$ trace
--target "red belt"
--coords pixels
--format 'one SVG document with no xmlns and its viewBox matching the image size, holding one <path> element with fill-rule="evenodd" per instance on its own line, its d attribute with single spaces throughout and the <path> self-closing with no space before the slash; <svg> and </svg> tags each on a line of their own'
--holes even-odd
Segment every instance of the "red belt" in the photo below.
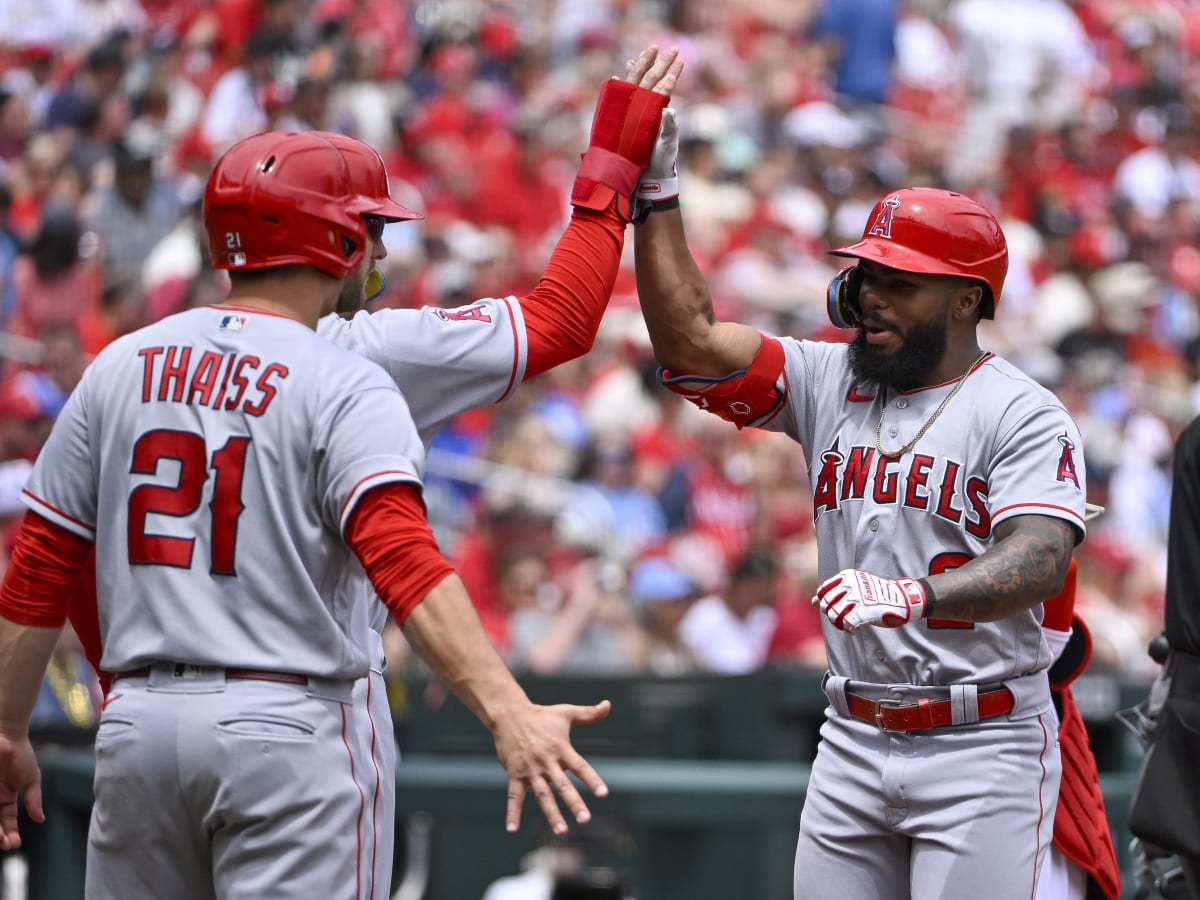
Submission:
<svg viewBox="0 0 1200 900">
<path fill-rule="evenodd" d="M 272 671 L 241 668 L 225 668 L 224 674 L 227 679 L 238 679 L 261 680 L 292 684 L 307 685 L 308 678 L 302 675 Z M 114 674 L 114 680 L 124 678 L 150 677 L 152 667 L 148 666 L 137 669 Z M 176 664 L 176 675 L 182 677 L 189 667 L 183 664 Z"/>
<path fill-rule="evenodd" d="M 852 716 L 876 726 L 882 731 L 901 732 L 932 729 L 953 724 L 953 702 L 949 699 L 936 700 L 920 699 L 915 701 L 885 698 L 875 700 L 847 691 L 846 698 L 849 711 Z M 1014 701 L 1012 694 L 1006 687 L 977 694 L 977 704 L 979 720 L 1007 714 L 1013 709 Z"/>
</svg>

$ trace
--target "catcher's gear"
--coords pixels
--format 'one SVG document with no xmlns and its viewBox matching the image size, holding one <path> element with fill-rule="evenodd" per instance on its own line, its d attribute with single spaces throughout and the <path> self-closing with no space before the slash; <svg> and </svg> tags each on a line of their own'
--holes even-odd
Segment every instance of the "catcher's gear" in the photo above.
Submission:
<svg viewBox="0 0 1200 900">
<path fill-rule="evenodd" d="M 642 221 L 649 212 L 655 209 L 673 208 L 678 205 L 679 185 L 677 166 L 679 135 L 676 112 L 672 108 L 663 109 L 661 122 L 649 163 L 639 178 L 634 196 L 634 210 L 632 218 L 635 223 Z"/>
<path fill-rule="evenodd" d="M 669 96 L 617 79 L 611 79 L 602 86 L 592 123 L 589 148 L 583 155 L 581 164 L 572 188 L 571 203 L 584 209 L 601 210 L 607 209 L 614 196 L 622 198 L 623 205 L 631 205 L 633 192 L 655 146 L 663 111 L 669 100 Z M 621 210 L 623 215 L 631 216 L 632 210 Z"/>
<path fill-rule="evenodd" d="M 962 276 L 980 282 L 985 289 L 981 310 L 983 318 L 994 318 L 1008 266 L 1007 244 L 998 221 L 984 206 L 962 194 L 934 188 L 906 188 L 887 195 L 873 207 L 859 242 L 829 251 L 832 255 L 871 260 L 888 267 L 908 272 Z M 857 327 L 861 322 L 860 286 L 861 276 L 854 278 L 844 271 L 836 276 L 829 290 L 829 312 L 831 320 L 839 327 Z"/>
<path fill-rule="evenodd" d="M 1116 900 L 1120 892 L 1120 875 L 1110 832 L 1095 759 L 1090 748 L 1085 722 L 1069 688 L 1055 689 L 1060 710 L 1058 737 L 1063 767 L 1053 831 L 1054 844 L 1071 860 L 1085 870 L 1107 900 Z"/>
<path fill-rule="evenodd" d="M 838 629 L 853 634 L 862 626 L 898 627 L 923 616 L 927 610 L 927 597 L 925 586 L 918 579 L 904 578 L 889 580 L 857 569 L 846 569 L 822 583 L 812 601 Z"/>
<path fill-rule="evenodd" d="M 312 266 L 338 279 L 348 276 L 362 260 L 368 238 L 363 214 L 379 214 L 380 201 L 354 191 L 350 167 L 343 153 L 324 136 L 309 132 L 264 132 L 237 143 L 220 157 L 207 181 L 203 205 L 204 222 L 215 269 L 250 270 L 293 264 Z"/>
</svg>

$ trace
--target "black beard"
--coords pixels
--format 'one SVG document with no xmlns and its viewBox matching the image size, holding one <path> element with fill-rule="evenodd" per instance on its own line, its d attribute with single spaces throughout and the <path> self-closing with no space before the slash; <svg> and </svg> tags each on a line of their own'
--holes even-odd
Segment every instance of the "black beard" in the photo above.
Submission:
<svg viewBox="0 0 1200 900">
<path fill-rule="evenodd" d="M 364 298 L 365 280 L 353 275 L 344 282 L 338 298 L 335 312 L 344 318 L 350 318 L 361 309 L 365 308 L 366 303 Z"/>
<path fill-rule="evenodd" d="M 883 352 L 867 342 L 865 329 L 859 329 L 849 348 L 849 364 L 856 379 L 861 382 L 872 382 L 899 390 L 910 390 L 921 386 L 926 378 L 943 360 L 947 347 L 947 327 L 943 321 L 935 320 L 927 323 L 913 326 L 903 338 L 899 349 L 890 353 Z"/>
</svg>

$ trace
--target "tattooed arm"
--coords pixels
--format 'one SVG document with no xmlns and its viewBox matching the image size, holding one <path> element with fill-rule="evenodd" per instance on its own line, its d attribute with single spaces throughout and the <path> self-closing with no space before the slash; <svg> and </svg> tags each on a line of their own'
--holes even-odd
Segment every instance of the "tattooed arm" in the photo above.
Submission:
<svg viewBox="0 0 1200 900">
<path fill-rule="evenodd" d="M 1067 520 L 1046 516 L 1031 515 L 1011 518 L 996 526 L 997 543 L 981 556 L 960 567 L 926 579 L 936 597 L 933 615 L 939 618 L 980 622 L 995 621 L 1027 609 L 1056 595 L 1062 588 L 1076 541 L 1076 530 Z"/>
</svg>

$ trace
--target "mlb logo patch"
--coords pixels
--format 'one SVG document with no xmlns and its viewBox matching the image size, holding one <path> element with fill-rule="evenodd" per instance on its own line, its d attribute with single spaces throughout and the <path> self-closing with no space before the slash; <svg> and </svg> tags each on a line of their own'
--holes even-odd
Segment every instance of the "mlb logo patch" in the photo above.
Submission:
<svg viewBox="0 0 1200 900">
<path fill-rule="evenodd" d="M 245 315 L 235 314 L 226 314 L 221 317 L 218 327 L 221 331 L 240 331 L 247 325 L 248 319 Z"/>
<path fill-rule="evenodd" d="M 227 264 L 231 267 L 240 267 L 245 265 L 247 260 L 245 253 L 239 252 L 232 252 L 227 254 Z"/>
</svg>

